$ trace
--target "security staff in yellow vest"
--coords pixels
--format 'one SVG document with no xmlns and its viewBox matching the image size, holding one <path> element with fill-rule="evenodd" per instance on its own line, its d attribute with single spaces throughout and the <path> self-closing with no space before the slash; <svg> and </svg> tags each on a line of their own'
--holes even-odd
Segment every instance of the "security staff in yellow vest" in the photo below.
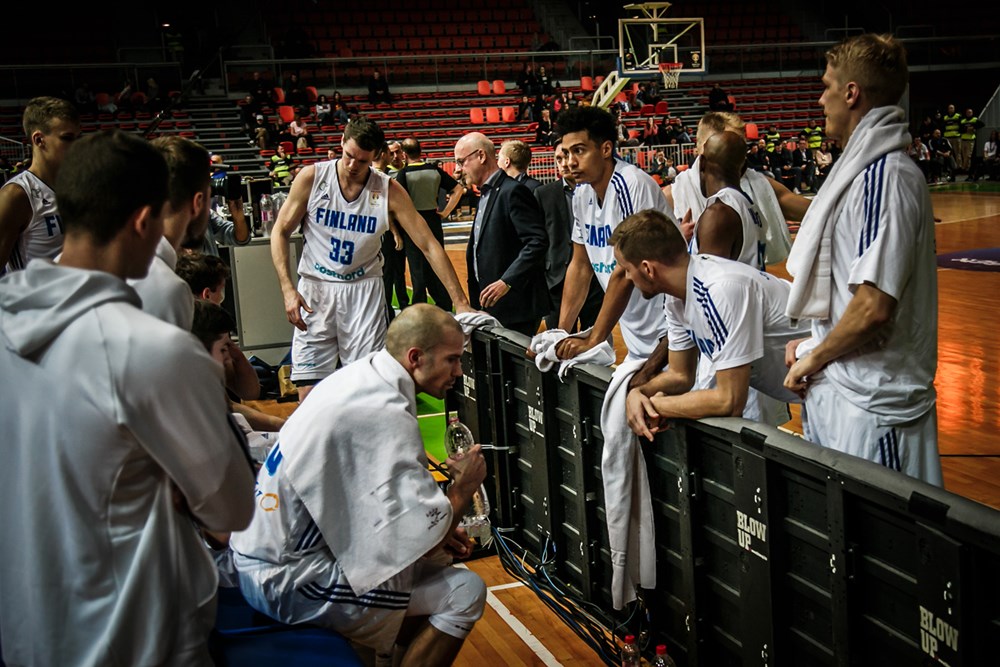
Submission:
<svg viewBox="0 0 1000 667">
<path fill-rule="evenodd" d="M 773 153 L 780 144 L 781 140 L 781 136 L 777 129 L 776 125 L 772 124 L 765 135 L 766 143 L 766 151 L 769 153 Z"/>
<path fill-rule="evenodd" d="M 957 113 L 953 104 L 947 106 L 947 113 L 943 116 L 944 126 L 943 136 L 954 143 L 958 141 L 960 134 L 961 115 Z"/>
<path fill-rule="evenodd" d="M 810 151 L 815 151 L 819 149 L 822 143 L 823 135 L 823 129 L 817 126 L 817 121 L 811 118 L 808 122 L 808 126 L 799 135 L 805 137 Z"/>
<path fill-rule="evenodd" d="M 275 155 L 271 157 L 270 164 L 270 175 L 273 181 L 277 185 L 289 185 L 291 181 L 291 169 L 293 165 L 293 161 L 292 157 L 288 155 L 283 146 L 279 143 Z"/>
<path fill-rule="evenodd" d="M 967 172 L 969 171 L 976 139 L 976 129 L 982 125 L 979 120 L 974 114 L 973 110 L 970 108 L 965 110 L 964 116 L 961 120 L 961 128 L 960 141 L 958 142 L 958 164 L 960 169 Z"/>
</svg>

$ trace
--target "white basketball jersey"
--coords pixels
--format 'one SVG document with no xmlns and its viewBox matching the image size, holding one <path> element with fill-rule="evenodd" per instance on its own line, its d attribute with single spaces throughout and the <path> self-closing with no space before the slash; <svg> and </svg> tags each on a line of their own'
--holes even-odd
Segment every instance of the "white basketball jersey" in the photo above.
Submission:
<svg viewBox="0 0 1000 667">
<path fill-rule="evenodd" d="M 28 195 L 32 211 L 32 219 L 16 240 L 6 267 L 7 272 L 23 269 L 31 259 L 41 257 L 50 259 L 56 257 L 61 251 L 63 244 L 63 226 L 59 215 L 54 191 L 40 179 L 28 170 L 13 176 L 4 187 L 15 185 L 21 187 Z"/>
<path fill-rule="evenodd" d="M 613 249 L 609 242 L 614 229 L 627 217 L 642 210 L 653 208 L 662 212 L 673 221 L 664 196 L 660 188 L 650 176 L 636 167 L 621 160 L 615 160 L 615 168 L 603 202 L 599 202 L 596 192 L 590 184 L 582 184 L 578 186 L 573 197 L 574 224 L 571 238 L 573 242 L 584 246 L 600 285 L 606 290 L 610 277 L 616 266 Z M 631 358 L 648 358 L 665 332 L 663 317 L 663 295 L 648 299 L 643 298 L 639 290 L 634 290 L 626 308 L 619 321 L 623 338 Z"/>
<path fill-rule="evenodd" d="M 360 195 L 350 203 L 343 196 L 337 175 L 338 160 L 315 163 L 314 183 L 309 199 L 306 217 L 302 225 L 304 242 L 302 255 L 298 269 L 300 275 L 324 281 L 350 282 L 367 277 L 382 277 L 381 237 L 388 228 L 388 201 L 389 177 L 373 169 L 369 170 L 368 180 Z"/>
<path fill-rule="evenodd" d="M 716 202 L 720 202 L 728 206 L 738 214 L 742 222 L 743 238 L 743 243 L 738 256 L 735 260 L 760 270 L 765 269 L 765 260 L 766 240 L 762 217 L 759 210 L 750 197 L 743 191 L 732 187 L 728 187 L 721 190 L 707 200 L 706 209 Z M 699 255 L 697 227 L 690 243 L 690 251 L 692 255 Z"/>
</svg>

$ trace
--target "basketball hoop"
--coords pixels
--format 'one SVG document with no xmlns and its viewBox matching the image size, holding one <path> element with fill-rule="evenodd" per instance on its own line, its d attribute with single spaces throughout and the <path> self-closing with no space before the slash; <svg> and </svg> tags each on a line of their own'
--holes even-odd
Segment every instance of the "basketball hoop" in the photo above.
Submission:
<svg viewBox="0 0 1000 667">
<path fill-rule="evenodd" d="M 671 63 L 659 63 L 659 69 L 662 76 L 664 89 L 677 89 L 679 85 L 679 79 L 680 73 L 683 67 L 683 63 L 673 62 Z"/>
</svg>

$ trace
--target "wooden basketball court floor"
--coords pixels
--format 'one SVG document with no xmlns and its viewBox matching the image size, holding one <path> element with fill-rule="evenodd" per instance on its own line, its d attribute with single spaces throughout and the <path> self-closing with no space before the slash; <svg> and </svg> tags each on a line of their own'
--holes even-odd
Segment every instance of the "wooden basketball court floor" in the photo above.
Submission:
<svg viewBox="0 0 1000 667">
<path fill-rule="evenodd" d="M 1000 273 L 939 269 L 939 358 L 937 375 L 939 442 L 946 489 L 1000 510 Z M 484 618 L 476 625 L 454 665 L 461 667 L 552 665 L 602 665 L 600 658 L 526 588 L 504 572 L 496 555 L 469 562 L 466 566 L 480 574 L 490 590 Z M 935 215 L 940 221 L 935 228 L 938 254 L 978 248 L 1000 247 L 1000 193 L 974 191 L 966 192 L 931 192 Z M 446 249 L 464 285 L 466 275 L 464 246 L 450 246 Z M 794 418 L 785 428 L 802 433 L 796 410 Z M 782 264 L 769 270 L 787 278 Z M 625 351 L 616 346 L 620 362 Z"/>
</svg>

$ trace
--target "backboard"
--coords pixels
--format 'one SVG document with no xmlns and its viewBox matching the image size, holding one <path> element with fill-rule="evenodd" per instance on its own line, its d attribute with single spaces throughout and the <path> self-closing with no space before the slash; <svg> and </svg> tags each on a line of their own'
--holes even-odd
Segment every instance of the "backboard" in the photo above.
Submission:
<svg viewBox="0 0 1000 667">
<path fill-rule="evenodd" d="M 622 76 L 633 78 L 650 78 L 659 75 L 659 64 L 669 62 L 683 63 L 683 73 L 706 73 L 705 54 L 704 20 L 700 18 L 628 18 L 619 20 L 619 52 Z"/>
</svg>

